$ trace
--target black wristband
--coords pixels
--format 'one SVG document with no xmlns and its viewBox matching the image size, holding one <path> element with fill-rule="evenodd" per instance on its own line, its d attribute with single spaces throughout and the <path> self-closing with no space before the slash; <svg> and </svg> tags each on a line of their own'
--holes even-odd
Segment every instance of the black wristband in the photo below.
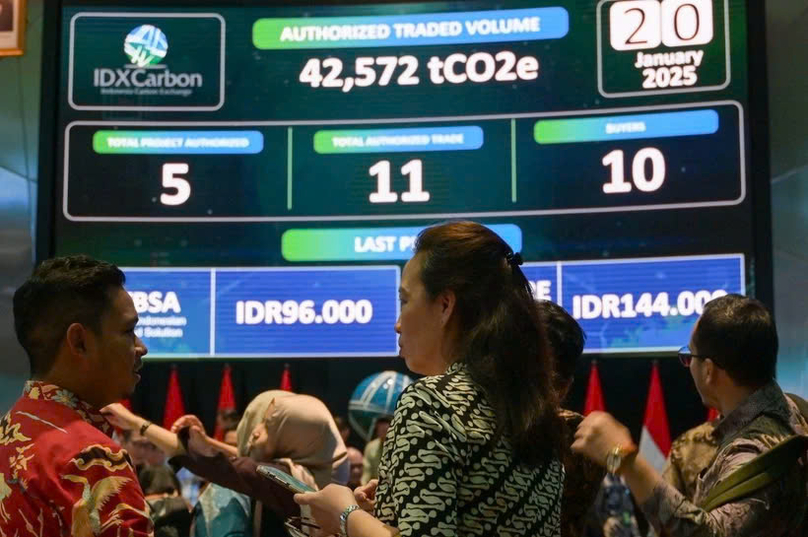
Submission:
<svg viewBox="0 0 808 537">
<path fill-rule="evenodd" d="M 147 420 L 141 425 L 139 432 L 141 436 L 145 435 L 146 430 L 152 425 L 152 422 L 151 422 Z"/>
</svg>

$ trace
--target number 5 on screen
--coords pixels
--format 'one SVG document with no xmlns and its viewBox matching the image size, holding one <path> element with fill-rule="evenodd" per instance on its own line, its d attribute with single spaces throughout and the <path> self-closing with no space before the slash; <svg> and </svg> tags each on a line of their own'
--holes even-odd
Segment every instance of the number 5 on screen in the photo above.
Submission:
<svg viewBox="0 0 808 537">
<path fill-rule="evenodd" d="M 609 10 L 610 30 L 610 43 L 614 50 L 634 50 L 655 48 L 663 44 L 668 47 L 693 46 L 709 43 L 713 37 L 713 25 L 712 0 L 664 0 L 660 3 L 656 0 L 628 0 L 613 3 Z"/>
<path fill-rule="evenodd" d="M 186 174 L 190 171 L 187 163 L 168 163 L 163 165 L 162 170 L 162 187 L 172 189 L 176 190 L 174 194 L 164 193 L 160 197 L 160 202 L 165 205 L 174 206 L 183 204 L 189 199 L 191 192 L 190 183 L 185 179 L 177 176 L 180 174 Z"/>
</svg>

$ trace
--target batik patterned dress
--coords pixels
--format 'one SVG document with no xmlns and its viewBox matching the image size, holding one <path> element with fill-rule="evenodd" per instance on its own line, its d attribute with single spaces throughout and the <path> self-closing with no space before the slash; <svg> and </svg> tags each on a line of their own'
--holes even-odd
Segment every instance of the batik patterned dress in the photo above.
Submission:
<svg viewBox="0 0 808 537">
<path fill-rule="evenodd" d="M 456 536 L 559 536 L 562 489 L 564 485 L 564 469 L 559 460 L 553 460 L 537 467 L 529 467 L 514 460 L 512 447 L 505 436 L 496 437 L 497 418 L 480 387 L 472 381 L 465 366 L 456 362 L 442 375 L 424 378 L 408 387 L 402 394 L 383 447 L 374 515 L 384 522 L 399 529 L 403 537 Z"/>
<path fill-rule="evenodd" d="M 49 537 L 138 537 L 151 536 L 153 531 L 145 500 L 128 455 L 110 436 L 112 427 L 99 412 L 67 390 L 51 384 L 29 381 L 22 396 L 0 421 L 0 537 L 24 536 Z"/>
</svg>

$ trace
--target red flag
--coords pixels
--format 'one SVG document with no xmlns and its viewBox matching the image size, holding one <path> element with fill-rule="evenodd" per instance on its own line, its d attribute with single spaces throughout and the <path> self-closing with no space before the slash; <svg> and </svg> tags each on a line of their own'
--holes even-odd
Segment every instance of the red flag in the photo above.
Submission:
<svg viewBox="0 0 808 537">
<path fill-rule="evenodd" d="M 231 369 L 229 365 L 225 365 L 224 367 L 220 390 L 217 412 L 217 417 L 225 412 L 235 410 L 236 406 L 234 392 L 231 377 Z M 218 440 L 223 440 L 224 434 L 220 421 L 217 419 L 214 437 Z"/>
<path fill-rule="evenodd" d="M 712 407 L 709 407 L 707 416 L 707 420 L 708 422 L 713 421 L 719 418 L 719 414 L 718 410 Z"/>
<path fill-rule="evenodd" d="M 280 390 L 290 391 L 291 392 L 293 391 L 290 372 L 290 367 L 288 363 L 284 365 L 284 371 L 283 371 L 280 383 Z"/>
<path fill-rule="evenodd" d="M 174 365 L 170 375 L 164 412 L 163 423 L 164 428 L 169 429 L 178 418 L 185 414 L 183 400 L 176 367 Z"/>
<path fill-rule="evenodd" d="M 605 411 L 605 405 L 597 367 L 597 363 L 594 359 L 591 364 L 590 373 L 588 382 L 586 398 L 584 408 L 584 415 L 587 415 L 593 411 Z"/>
<path fill-rule="evenodd" d="M 640 441 L 639 451 L 651 465 L 661 472 L 664 468 L 665 462 L 671 446 L 671 442 L 668 422 L 657 362 L 653 363 L 651 380 Z"/>
</svg>

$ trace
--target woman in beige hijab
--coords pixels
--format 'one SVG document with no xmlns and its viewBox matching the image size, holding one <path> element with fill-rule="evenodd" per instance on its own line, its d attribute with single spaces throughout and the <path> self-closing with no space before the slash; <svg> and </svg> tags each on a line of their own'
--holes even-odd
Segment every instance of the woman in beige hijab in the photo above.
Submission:
<svg viewBox="0 0 808 537">
<path fill-rule="evenodd" d="M 346 449 L 330 412 L 322 402 L 314 397 L 277 390 L 260 393 L 248 406 L 237 428 L 238 457 L 226 465 L 210 461 L 208 469 L 217 468 L 215 474 L 202 475 L 219 484 L 244 493 L 258 501 L 252 503 L 249 514 L 244 510 L 245 500 L 244 496 L 233 501 L 235 493 L 220 486 L 212 486 L 201 495 L 195 514 L 195 537 L 213 537 L 252 528 L 252 535 L 281 535 L 281 524 L 287 516 L 299 514 L 290 503 L 290 495 L 280 492 L 273 483 L 257 475 L 253 461 L 266 463 L 287 473 L 315 489 L 320 489 L 331 483 L 347 483 L 350 465 Z M 194 459 L 196 442 L 188 442 L 189 458 Z M 236 483 L 230 482 L 231 476 L 238 478 Z M 249 485 L 243 488 L 237 485 L 243 482 Z M 188 465 L 193 472 L 196 466 Z"/>
<path fill-rule="evenodd" d="M 248 456 L 254 460 L 279 462 L 290 468 L 291 475 L 313 487 L 320 489 L 331 483 L 347 483 L 350 469 L 346 448 L 329 410 L 319 399 L 311 396 L 276 390 L 270 390 L 260 394 L 249 404 L 237 429 L 239 455 Z"/>
<path fill-rule="evenodd" d="M 143 430 L 145 436 L 160 447 L 178 463 L 213 483 L 201 496 L 195 510 L 195 537 L 212 537 L 227 534 L 243 534 L 267 536 L 283 534 L 282 519 L 301 513 L 290 494 L 255 472 L 259 463 L 268 463 L 318 490 L 331 483 L 347 484 L 350 468 L 346 448 L 331 414 L 323 402 L 315 397 L 278 390 L 270 390 L 260 394 L 250 402 L 237 428 L 238 448 L 208 438 L 196 416 L 183 416 L 172 428 L 176 434 L 148 422 L 117 404 L 104 408 L 108 416 L 120 429 Z"/>
</svg>

